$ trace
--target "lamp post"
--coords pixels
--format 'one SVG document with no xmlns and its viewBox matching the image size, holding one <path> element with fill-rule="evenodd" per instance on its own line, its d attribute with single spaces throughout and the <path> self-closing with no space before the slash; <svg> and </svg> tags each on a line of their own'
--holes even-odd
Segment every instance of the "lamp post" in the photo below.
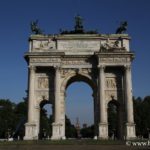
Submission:
<svg viewBox="0 0 150 150">
<path fill-rule="evenodd" d="M 10 137 L 10 133 L 11 129 L 9 127 L 7 130 L 7 137 L 8 141 Z"/>
<path fill-rule="evenodd" d="M 113 140 L 115 140 L 115 130 L 117 129 L 112 129 L 113 133 Z"/>
</svg>

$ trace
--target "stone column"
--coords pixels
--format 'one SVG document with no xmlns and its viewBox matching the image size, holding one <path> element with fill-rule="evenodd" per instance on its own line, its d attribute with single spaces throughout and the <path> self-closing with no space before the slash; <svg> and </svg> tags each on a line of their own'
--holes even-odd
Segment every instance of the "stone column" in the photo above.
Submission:
<svg viewBox="0 0 150 150">
<path fill-rule="evenodd" d="M 135 127 L 133 113 L 133 107 L 132 92 L 132 87 L 131 72 L 131 66 L 125 66 L 125 90 L 126 106 L 126 122 L 127 120 L 126 125 L 126 139 L 132 139 L 136 137 L 135 134 Z"/>
<path fill-rule="evenodd" d="M 61 81 L 60 72 L 60 68 L 56 67 L 55 70 L 55 95 L 54 110 L 55 110 L 54 113 L 54 123 L 51 125 L 53 126 L 52 131 L 52 135 L 51 139 L 56 140 L 62 139 L 63 137 L 62 138 L 63 129 L 63 125 L 61 121 L 61 109 L 60 105 L 61 107 L 60 102 L 61 102 L 60 97 L 60 89 Z"/>
<path fill-rule="evenodd" d="M 55 123 L 58 123 L 59 121 L 60 114 L 59 113 L 60 105 L 59 107 L 60 99 L 60 69 L 58 68 L 56 68 L 55 73 L 55 121 L 54 119 Z"/>
<path fill-rule="evenodd" d="M 25 135 L 24 140 L 34 140 L 38 139 L 38 134 L 37 123 L 35 121 L 35 115 L 36 117 L 35 110 L 35 106 L 34 102 L 35 100 L 34 93 L 35 77 L 35 69 L 37 69 L 33 66 L 30 66 L 29 69 L 29 81 L 28 85 L 29 83 L 28 89 L 29 87 L 28 94 L 28 121 L 25 125 Z"/>
<path fill-rule="evenodd" d="M 98 133 L 98 126 L 99 122 L 98 117 L 99 119 L 98 106 L 99 104 L 97 98 L 97 94 L 95 91 L 92 96 L 93 96 L 94 108 L 94 139 L 97 139 Z"/>
<path fill-rule="evenodd" d="M 65 134 L 65 99 L 66 95 L 65 92 L 61 92 L 60 96 L 61 104 L 60 106 L 61 110 L 61 118 L 62 128 L 62 132 L 61 136 L 63 140 L 66 139 Z"/>
<path fill-rule="evenodd" d="M 32 50 L 32 42 L 33 41 L 29 40 L 29 52 L 33 51 Z"/>
<path fill-rule="evenodd" d="M 104 66 L 100 66 L 99 71 L 99 100 L 100 106 L 99 104 L 100 110 L 100 116 L 99 131 L 99 138 L 102 139 L 108 139 L 108 130 L 107 115 L 106 108 L 105 93 L 105 79 Z"/>
<path fill-rule="evenodd" d="M 33 119 L 34 115 L 33 109 L 34 103 L 34 88 L 35 80 L 34 82 L 35 78 L 34 80 L 35 76 L 35 67 L 32 66 L 28 69 L 30 69 L 29 72 L 29 93 L 28 97 L 29 95 L 28 100 L 28 122 L 34 122 L 34 117 Z"/>
</svg>

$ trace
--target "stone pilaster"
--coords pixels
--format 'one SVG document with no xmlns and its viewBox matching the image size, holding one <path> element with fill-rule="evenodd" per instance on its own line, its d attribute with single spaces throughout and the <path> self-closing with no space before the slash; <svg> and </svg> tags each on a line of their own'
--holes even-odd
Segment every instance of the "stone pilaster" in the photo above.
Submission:
<svg viewBox="0 0 150 150">
<path fill-rule="evenodd" d="M 106 109 L 105 94 L 105 79 L 104 66 L 100 66 L 99 69 L 99 95 L 100 111 L 100 115 L 99 130 L 99 138 L 102 139 L 108 139 L 108 130 L 107 115 Z"/>
<path fill-rule="evenodd" d="M 99 114 L 98 113 L 98 104 L 97 97 L 97 93 L 95 93 L 97 92 L 93 93 L 92 97 L 93 95 L 94 107 L 94 138 L 98 139 L 97 138 L 98 132 L 98 122 L 99 124 L 98 118 Z"/>
<path fill-rule="evenodd" d="M 64 131 L 63 128 L 63 124 L 61 120 L 61 98 L 60 89 L 61 81 L 60 72 L 60 68 L 56 67 L 55 70 L 55 98 L 54 109 L 55 107 L 54 111 L 55 109 L 54 114 L 55 112 L 54 117 L 54 123 L 52 125 L 52 135 L 51 139 L 55 140 L 62 139 L 63 139 L 64 134 L 63 136 Z"/>
<path fill-rule="evenodd" d="M 132 139 L 136 138 L 135 131 L 134 117 L 133 114 L 134 116 L 133 111 L 133 107 L 132 92 L 132 87 L 131 72 L 131 66 L 125 66 L 125 86 L 126 84 L 125 90 L 126 106 L 126 139 Z"/>
<path fill-rule="evenodd" d="M 59 121 L 60 113 L 59 115 L 60 109 L 60 68 L 56 68 L 55 73 L 55 123 L 58 123 Z"/>
<path fill-rule="evenodd" d="M 29 72 L 29 92 L 28 107 L 28 122 L 34 122 L 34 117 L 33 119 L 34 115 L 33 109 L 34 105 L 34 91 L 35 77 L 35 69 L 37 69 L 33 66 L 32 66 L 28 69 L 30 69 Z"/>
<path fill-rule="evenodd" d="M 24 140 L 34 140 L 38 139 L 38 134 L 37 123 L 36 123 L 34 118 L 35 114 L 35 106 L 34 102 L 35 100 L 34 93 L 35 77 L 35 70 L 36 68 L 34 66 L 30 66 L 29 69 L 29 86 L 28 101 L 28 121 L 25 125 L 25 135 Z"/>
<path fill-rule="evenodd" d="M 65 134 L 65 95 L 67 95 L 63 92 L 62 91 L 60 95 L 62 96 L 60 96 L 61 102 L 61 116 L 62 130 L 62 134 L 61 135 L 62 139 L 66 139 Z"/>
</svg>

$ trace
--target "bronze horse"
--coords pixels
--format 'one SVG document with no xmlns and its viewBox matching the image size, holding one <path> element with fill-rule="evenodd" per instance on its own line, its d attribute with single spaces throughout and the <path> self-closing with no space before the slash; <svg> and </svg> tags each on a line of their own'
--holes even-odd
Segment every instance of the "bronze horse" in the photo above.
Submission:
<svg viewBox="0 0 150 150">
<path fill-rule="evenodd" d="M 33 34 L 43 34 L 42 30 L 38 27 L 38 20 L 34 21 L 32 21 L 30 25 L 31 25 L 31 30 Z"/>
<path fill-rule="evenodd" d="M 126 32 L 128 23 L 126 22 L 128 21 L 125 21 L 121 23 L 120 27 L 117 28 L 116 33 L 117 34 L 122 34 Z"/>
</svg>

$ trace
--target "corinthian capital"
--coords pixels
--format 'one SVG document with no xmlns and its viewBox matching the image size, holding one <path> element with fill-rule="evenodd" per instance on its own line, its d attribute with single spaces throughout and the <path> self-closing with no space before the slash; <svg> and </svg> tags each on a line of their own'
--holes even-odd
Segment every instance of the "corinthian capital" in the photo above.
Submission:
<svg viewBox="0 0 150 150">
<path fill-rule="evenodd" d="M 130 71 L 131 69 L 131 65 L 125 65 L 124 67 L 126 71 Z"/>
<path fill-rule="evenodd" d="M 36 71 L 36 66 L 28 66 L 29 70 L 32 71 Z"/>
<path fill-rule="evenodd" d="M 98 68 L 101 70 L 105 70 L 105 67 L 107 66 L 103 65 L 98 65 Z"/>
</svg>

